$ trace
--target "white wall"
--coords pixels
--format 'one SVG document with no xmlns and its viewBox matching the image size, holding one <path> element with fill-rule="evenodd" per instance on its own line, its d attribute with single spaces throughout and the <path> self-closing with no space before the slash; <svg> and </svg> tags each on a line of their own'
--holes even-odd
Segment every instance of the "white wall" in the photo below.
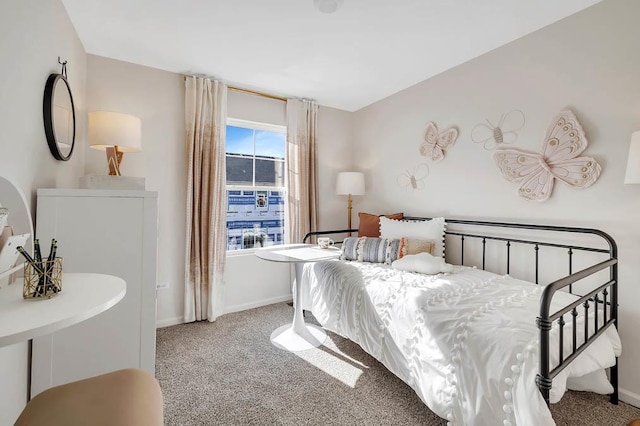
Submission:
<svg viewBox="0 0 640 426">
<path fill-rule="evenodd" d="M 184 141 L 184 84 L 182 75 L 102 57 L 88 55 L 87 110 L 106 110 L 138 115 L 142 120 L 143 132 L 143 150 L 139 153 L 125 155 L 122 167 L 123 175 L 146 176 L 147 190 L 159 191 L 159 257 L 158 282 L 169 282 L 169 289 L 158 291 L 157 322 L 160 327 L 182 322 L 184 298 L 184 279 L 186 156 Z M 290 298 L 289 270 L 287 266 L 268 263 L 258 259 L 250 253 L 228 256 L 225 278 L 226 284 L 225 310 L 229 312 L 284 300 Z M 351 113 L 321 106 L 319 113 L 318 149 L 320 180 L 321 226 L 344 226 L 341 200 L 334 194 L 335 172 L 347 166 L 351 160 L 348 146 L 351 134 Z M 286 126 L 285 102 L 231 91 L 228 95 L 228 117 Z M 105 173 L 104 152 L 86 149 L 86 173 Z"/>
<path fill-rule="evenodd" d="M 43 1 L 35 0 L 4 0 L 0 9 L 0 54 L 4 60 L 0 81 L 0 126 L 2 133 L 0 140 L 0 174 L 13 182 L 26 195 L 35 218 L 35 192 L 38 187 L 74 187 L 83 171 L 83 160 L 85 139 L 86 85 L 86 54 L 60 0 Z M 57 57 L 68 60 L 68 77 L 75 103 L 77 120 L 76 148 L 72 157 L 68 162 L 56 161 L 50 153 L 44 133 L 42 107 L 45 84 L 49 73 L 60 73 Z M 27 342 L 0 349 L 0 426 L 13 424 L 26 402 L 27 392 Z"/>
<path fill-rule="evenodd" d="M 640 128 L 640 55 L 638 51 L 640 2 L 632 0 L 608 0 L 584 11 L 392 96 L 355 113 L 354 163 L 367 174 L 368 191 L 358 208 L 379 213 L 402 211 L 414 215 L 440 215 L 465 218 L 504 219 L 510 221 L 563 224 L 600 228 L 614 237 L 619 244 L 620 300 L 620 332 L 624 346 L 620 364 L 620 382 L 625 400 L 640 404 L 640 330 L 636 325 L 640 323 L 640 287 L 637 282 L 640 271 L 640 225 L 637 219 L 640 208 L 640 185 L 623 185 L 630 134 Z M 585 154 L 596 158 L 604 169 L 600 178 L 590 189 L 578 190 L 557 182 L 550 200 L 543 203 L 528 202 L 516 195 L 517 185 L 503 180 L 492 158 L 493 153 L 472 142 L 470 134 L 473 127 L 487 118 L 495 123 L 502 114 L 514 109 L 522 109 L 527 119 L 515 147 L 539 152 L 547 128 L 555 114 L 565 108 L 571 108 L 584 127 L 589 143 Z M 455 125 L 460 131 L 459 138 L 440 163 L 431 163 L 418 154 L 428 121 L 436 122 L 440 131 Z M 424 191 L 409 192 L 399 189 L 396 177 L 419 163 L 428 163 L 430 170 Z"/>
<path fill-rule="evenodd" d="M 347 229 L 347 201 L 346 196 L 335 194 L 337 172 L 352 171 L 353 159 L 353 150 L 350 148 L 353 142 L 353 114 L 340 110 L 324 107 L 320 107 L 318 115 L 318 159 L 320 204 L 319 209 L 319 230 Z M 357 210 L 354 209 L 354 223 L 357 223 Z"/>
<path fill-rule="evenodd" d="M 184 140 L 184 85 L 182 76 L 177 74 L 88 54 L 87 111 L 103 110 L 131 114 L 142 119 L 142 152 L 124 155 L 121 168 L 122 175 L 146 177 L 146 190 L 159 192 L 158 273 L 158 282 L 168 282 L 169 288 L 157 292 L 157 317 L 159 322 L 182 316 L 183 298 L 185 238 L 185 219 L 187 156 Z M 85 172 L 89 174 L 106 174 L 106 152 L 87 148 Z"/>
</svg>

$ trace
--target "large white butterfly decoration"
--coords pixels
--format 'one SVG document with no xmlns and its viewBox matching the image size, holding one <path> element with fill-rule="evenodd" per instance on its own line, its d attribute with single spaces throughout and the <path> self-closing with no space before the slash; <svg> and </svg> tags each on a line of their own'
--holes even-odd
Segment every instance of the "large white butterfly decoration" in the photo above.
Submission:
<svg viewBox="0 0 640 426">
<path fill-rule="evenodd" d="M 601 166 L 592 157 L 578 157 L 586 148 L 588 144 L 584 131 L 573 112 L 566 110 L 557 114 L 547 131 L 540 154 L 517 149 L 499 149 L 494 154 L 494 159 L 506 180 L 519 183 L 518 195 L 530 200 L 541 201 L 547 200 L 552 192 L 555 178 L 573 187 L 586 188 L 595 183 L 601 173 Z"/>
<path fill-rule="evenodd" d="M 436 125 L 432 122 L 428 122 L 426 130 L 424 140 L 420 147 L 420 154 L 427 157 L 433 161 L 441 161 L 444 157 L 444 150 L 453 145 L 458 135 L 458 130 L 453 127 L 439 134 Z"/>
</svg>

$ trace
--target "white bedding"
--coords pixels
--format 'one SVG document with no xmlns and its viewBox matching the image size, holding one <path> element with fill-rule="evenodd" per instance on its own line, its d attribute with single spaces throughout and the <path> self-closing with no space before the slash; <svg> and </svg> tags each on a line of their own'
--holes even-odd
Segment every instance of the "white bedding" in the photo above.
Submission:
<svg viewBox="0 0 640 426">
<path fill-rule="evenodd" d="M 535 324 L 542 287 L 507 276 L 501 276 L 478 269 L 456 266 L 451 274 L 426 275 L 395 270 L 386 265 L 355 262 L 330 261 L 305 264 L 301 285 L 302 307 L 311 311 L 324 327 L 356 342 L 412 388 L 431 410 L 454 425 L 555 425 L 550 412 L 536 386 L 535 377 L 538 371 L 538 330 Z M 622 348 L 615 328 L 611 327 L 554 380 L 550 402 L 557 402 L 565 391 L 568 376 L 582 376 L 613 365 Z M 587 376 L 596 388 L 611 391 L 611 386 L 596 374 Z M 562 292 L 553 299 L 557 306 L 565 306 L 574 297 Z M 571 347 L 571 318 L 567 315 L 565 355 Z M 557 362 L 557 338 L 551 338 L 552 368 Z M 578 318 L 578 330 L 584 330 L 584 318 Z M 551 335 L 556 337 L 557 328 L 555 324 Z"/>
</svg>

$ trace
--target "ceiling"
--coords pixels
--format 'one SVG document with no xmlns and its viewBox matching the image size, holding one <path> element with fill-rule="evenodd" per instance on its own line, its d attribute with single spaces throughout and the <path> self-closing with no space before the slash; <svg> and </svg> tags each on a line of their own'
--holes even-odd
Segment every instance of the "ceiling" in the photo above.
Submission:
<svg viewBox="0 0 640 426">
<path fill-rule="evenodd" d="M 203 74 L 221 79 L 231 85 L 278 95 L 313 99 L 324 105 L 350 111 L 359 109 L 599 2 L 599 0 L 345 0 L 339 10 L 332 14 L 324 14 L 315 9 L 312 0 L 62 0 L 85 48 L 88 53 L 117 59 L 179 73 Z"/>
</svg>

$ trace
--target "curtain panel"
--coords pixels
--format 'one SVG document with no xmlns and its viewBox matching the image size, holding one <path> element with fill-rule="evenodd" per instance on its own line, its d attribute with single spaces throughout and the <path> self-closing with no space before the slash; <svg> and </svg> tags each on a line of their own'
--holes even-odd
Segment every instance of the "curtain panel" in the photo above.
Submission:
<svg viewBox="0 0 640 426">
<path fill-rule="evenodd" d="M 222 312 L 224 305 L 224 270 L 226 254 L 226 190 L 225 143 L 227 88 L 222 82 L 197 77 L 187 77 L 185 81 L 185 112 L 186 142 L 188 153 L 186 245 L 184 321 L 188 322 L 204 320 L 214 321 Z"/>
<path fill-rule="evenodd" d="M 288 198 L 287 209 L 287 238 L 289 243 L 300 243 L 306 233 L 317 230 L 318 220 L 317 171 L 316 148 L 317 120 L 318 105 L 312 101 L 296 99 L 288 99 L 286 108 L 287 116 L 287 194 Z"/>
</svg>

